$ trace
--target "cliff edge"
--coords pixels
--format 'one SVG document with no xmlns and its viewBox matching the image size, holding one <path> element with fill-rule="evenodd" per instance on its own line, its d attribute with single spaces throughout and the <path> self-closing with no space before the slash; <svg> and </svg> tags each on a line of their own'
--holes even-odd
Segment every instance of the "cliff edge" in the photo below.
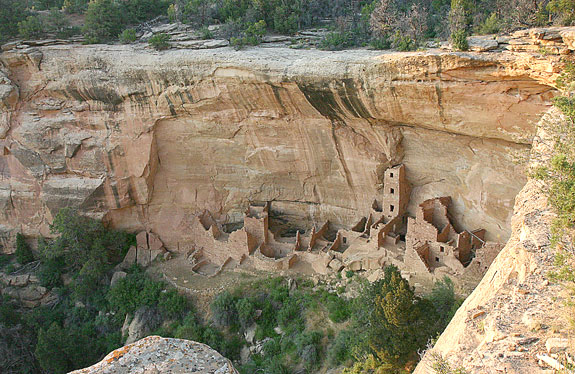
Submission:
<svg viewBox="0 0 575 374">
<path fill-rule="evenodd" d="M 463 367 L 469 374 L 504 373 L 544 373 L 555 372 L 541 358 L 560 353 L 567 348 L 567 333 L 564 327 L 568 323 L 563 308 L 562 286 L 551 283 L 546 279 L 548 272 L 553 270 L 554 254 L 550 244 L 550 228 L 554 215 L 548 205 L 541 181 L 529 180 L 516 198 L 513 218 L 511 238 L 495 260 L 482 280 L 460 308 L 433 348 L 427 352 L 414 373 L 419 374 L 431 374 L 436 372 L 432 367 L 439 354 L 455 367 Z M 537 163 L 550 157 L 553 142 L 546 133 L 542 125 L 539 129 L 532 148 L 531 163 Z M 543 118 L 542 122 L 563 120 L 557 110 L 553 109 Z"/>
</svg>

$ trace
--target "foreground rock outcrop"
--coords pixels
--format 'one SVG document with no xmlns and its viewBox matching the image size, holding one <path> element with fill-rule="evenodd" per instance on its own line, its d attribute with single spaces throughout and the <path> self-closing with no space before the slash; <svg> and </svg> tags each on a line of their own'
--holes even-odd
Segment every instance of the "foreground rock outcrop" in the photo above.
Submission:
<svg viewBox="0 0 575 374">
<path fill-rule="evenodd" d="M 466 227 L 485 227 L 488 240 L 506 242 L 514 198 L 526 180 L 514 158 L 528 151 L 538 118 L 546 110 L 555 91 L 549 85 L 557 74 L 557 56 L 539 57 L 522 52 L 455 53 L 438 50 L 414 53 L 359 51 L 328 52 L 279 48 L 255 48 L 240 52 L 225 48 L 214 50 L 173 50 L 157 53 L 141 46 L 21 45 L 1 53 L 0 99 L 0 230 L 6 239 L 21 231 L 28 235 L 49 235 L 48 224 L 60 207 L 71 206 L 108 221 L 116 227 L 156 232 L 169 250 L 182 249 L 192 240 L 183 229 L 193 216 L 207 209 L 221 222 L 239 223 L 249 202 L 273 201 L 278 214 L 297 229 L 328 220 L 336 227 L 349 227 L 368 212 L 375 197 L 381 194 L 383 170 L 403 162 L 412 185 L 411 214 L 425 198 L 452 196 L 455 219 Z"/>
<path fill-rule="evenodd" d="M 562 354 L 568 344 L 567 321 L 563 306 L 562 286 L 547 281 L 549 271 L 554 270 L 554 252 L 550 244 L 550 227 L 554 216 L 548 204 L 541 182 L 530 180 L 516 198 L 514 215 L 512 219 L 512 236 L 477 287 L 460 308 L 431 351 L 427 352 L 414 374 L 433 374 L 434 353 L 443 356 L 454 366 L 463 366 L 469 374 L 495 373 L 499 372 L 512 374 L 553 372 L 551 366 L 543 361 L 550 359 L 554 361 L 550 354 Z M 550 157 L 553 142 L 541 127 L 534 143 L 531 159 L 532 165 Z M 542 123 L 561 120 L 557 110 L 553 110 L 542 119 Z M 560 361 L 566 358 L 554 356 Z"/>
<path fill-rule="evenodd" d="M 195 373 L 200 374 L 238 374 L 231 362 L 206 345 L 186 340 L 162 338 L 157 336 L 150 336 L 132 344 L 124 346 L 110 353 L 100 362 L 90 367 L 72 372 L 71 374 L 157 374 L 161 373 L 180 374 Z"/>
</svg>

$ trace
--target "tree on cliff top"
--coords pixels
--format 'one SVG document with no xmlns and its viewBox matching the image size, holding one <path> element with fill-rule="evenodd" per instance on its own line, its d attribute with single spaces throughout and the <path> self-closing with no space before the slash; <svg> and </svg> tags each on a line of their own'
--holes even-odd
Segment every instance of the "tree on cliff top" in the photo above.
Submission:
<svg viewBox="0 0 575 374">
<path fill-rule="evenodd" d="M 120 7 L 115 0 L 92 0 L 88 6 L 85 17 L 85 23 L 83 31 L 89 43 L 95 43 L 107 41 L 117 37 L 123 29 L 124 21 Z"/>
<path fill-rule="evenodd" d="M 0 42 L 4 41 L 12 37 L 17 35 L 18 29 L 18 23 L 24 20 L 28 14 L 25 3 L 19 0 L 0 0 Z"/>
</svg>

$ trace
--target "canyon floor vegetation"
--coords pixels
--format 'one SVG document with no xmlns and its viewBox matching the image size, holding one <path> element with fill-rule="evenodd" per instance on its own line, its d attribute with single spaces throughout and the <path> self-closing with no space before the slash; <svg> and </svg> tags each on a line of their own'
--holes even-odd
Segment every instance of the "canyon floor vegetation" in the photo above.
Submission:
<svg viewBox="0 0 575 374">
<path fill-rule="evenodd" d="M 554 25 L 571 25 L 575 20 L 575 2 L 571 0 L 411 0 L 309 0 L 301 1 L 265 0 L 27 0 L 0 0 L 0 41 L 17 37 L 31 39 L 52 37 L 65 38 L 82 35 L 86 43 L 98 43 L 119 40 L 126 42 L 125 30 L 143 30 L 150 20 L 160 20 L 190 24 L 201 30 L 214 25 L 219 25 L 215 34 L 209 31 L 209 35 L 227 39 L 236 47 L 258 44 L 265 33 L 292 34 L 311 27 L 326 27 L 331 30 L 320 44 L 320 48 L 333 50 L 368 45 L 377 49 L 415 50 L 427 41 L 449 38 L 455 49 L 466 50 L 468 46 L 466 37 L 473 34 L 492 34 L 530 27 Z"/>
<path fill-rule="evenodd" d="M 17 255 L 0 257 L 0 273 L 7 274 L 29 273 L 54 294 L 53 301 L 43 306 L 28 308 L 18 300 L 5 295 L 0 301 L 0 372 L 5 373 L 63 373 L 95 363 L 110 351 L 123 345 L 122 326 L 127 316 L 145 312 L 152 322 L 149 333 L 204 342 L 235 362 L 241 373 L 313 373 L 323 368 L 338 367 L 345 373 L 368 373 L 377 367 L 377 373 L 406 373 L 417 363 L 417 352 L 444 329 L 461 301 L 456 297 L 450 279 L 439 282 L 429 295 L 420 298 L 395 267 L 386 267 L 384 278 L 372 284 L 354 275 L 348 282 L 357 282 L 358 297 L 344 297 L 346 287 L 330 292 L 325 286 L 306 279 L 289 279 L 280 277 L 260 280 L 225 290 L 212 299 L 208 315 L 197 312 L 193 301 L 162 281 L 156 280 L 136 265 L 130 268 L 126 276 L 110 286 L 110 277 L 134 240 L 133 235 L 106 229 L 100 222 L 77 215 L 73 210 L 64 209 L 56 216 L 52 228 L 55 239 L 40 239 L 37 251 L 32 251 L 23 236 L 18 236 Z M 252 353 L 247 358 L 244 352 L 250 345 Z"/>
</svg>

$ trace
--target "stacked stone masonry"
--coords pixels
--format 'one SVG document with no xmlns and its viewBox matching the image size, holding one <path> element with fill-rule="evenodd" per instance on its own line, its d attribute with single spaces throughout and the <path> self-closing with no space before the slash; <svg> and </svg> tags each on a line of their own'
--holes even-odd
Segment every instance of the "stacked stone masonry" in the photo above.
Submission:
<svg viewBox="0 0 575 374">
<path fill-rule="evenodd" d="M 220 269 L 227 264 L 241 265 L 248 258 L 252 266 L 261 270 L 276 271 L 292 269 L 298 262 L 306 264 L 319 274 L 327 274 L 344 270 L 360 271 L 381 269 L 388 265 L 396 265 L 404 275 L 415 283 L 427 285 L 444 276 L 478 282 L 501 248 L 500 244 L 485 241 L 485 230 L 458 230 L 450 218 L 449 209 L 451 202 L 449 196 L 429 199 L 419 204 L 415 218 L 406 216 L 410 197 L 410 188 L 404 164 L 386 169 L 384 176 L 383 195 L 374 201 L 370 212 L 349 230 L 343 229 L 331 232 L 329 222 L 314 226 L 303 234 L 299 229 L 293 237 L 273 234 L 270 217 L 273 207 L 272 202 L 249 205 L 245 212 L 242 227 L 229 233 L 225 232 L 224 225 L 217 221 L 208 210 L 189 218 L 189 224 L 184 228 L 194 240 L 192 246 L 177 250 L 188 256 L 194 271 L 208 264 Z M 157 236 L 152 233 L 143 232 L 137 235 L 138 247 L 131 249 L 124 263 L 136 262 L 146 266 L 165 251 Z"/>
</svg>

